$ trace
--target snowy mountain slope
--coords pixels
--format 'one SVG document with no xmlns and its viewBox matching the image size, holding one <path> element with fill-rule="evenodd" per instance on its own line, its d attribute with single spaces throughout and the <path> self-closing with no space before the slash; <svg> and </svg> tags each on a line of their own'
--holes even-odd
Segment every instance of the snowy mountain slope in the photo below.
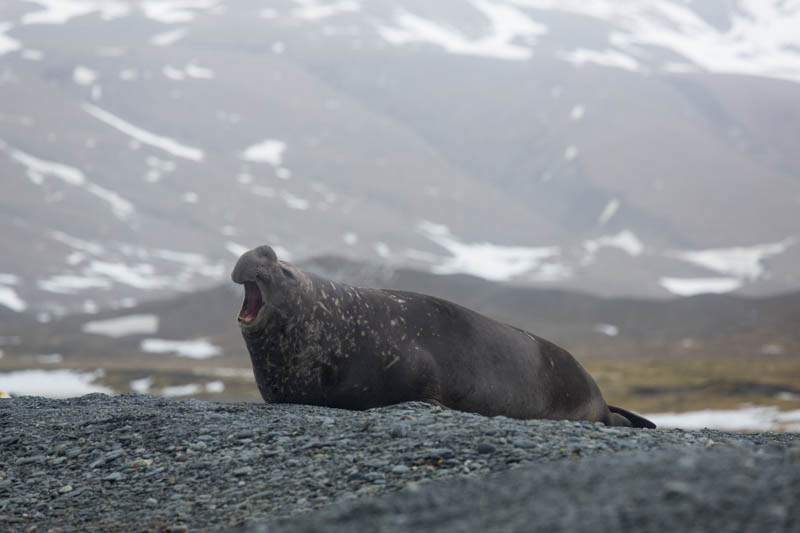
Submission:
<svg viewBox="0 0 800 533">
<path fill-rule="evenodd" d="M 698 358 L 707 359 L 796 355 L 800 346 L 800 334 L 795 326 L 800 317 L 800 292 L 762 298 L 744 298 L 734 295 L 704 295 L 667 301 L 601 297 L 568 291 L 510 286 L 462 274 L 447 275 L 347 261 L 334 257 L 322 257 L 301 263 L 304 269 L 351 284 L 424 292 L 464 305 L 501 321 L 535 332 L 573 351 L 579 358 L 641 359 Z M 228 284 L 162 300 L 142 303 L 128 310 L 104 311 L 94 315 L 73 314 L 43 327 L 35 323 L 7 325 L 0 320 L 0 349 L 6 350 L 0 368 L 18 368 L 28 359 L 51 365 L 54 353 L 65 366 L 73 368 L 135 368 L 141 372 L 171 364 L 188 372 L 199 369 L 243 368 L 247 375 L 250 367 L 235 318 L 242 296 L 241 288 Z"/>
<path fill-rule="evenodd" d="M 800 7 L 788 2 L 551 2 L 546 0 L 413 2 L 291 1 L 284 2 L 39 0 L 9 2 L 0 7 L 0 215 L 0 307 L 38 314 L 41 321 L 71 311 L 129 307 L 140 301 L 220 282 L 241 250 L 269 241 L 288 259 L 330 253 L 447 273 L 464 272 L 494 280 L 577 288 L 603 294 L 661 296 L 737 290 L 756 295 L 798 288 L 800 176 L 800 100 L 796 97 L 800 74 Z"/>
</svg>

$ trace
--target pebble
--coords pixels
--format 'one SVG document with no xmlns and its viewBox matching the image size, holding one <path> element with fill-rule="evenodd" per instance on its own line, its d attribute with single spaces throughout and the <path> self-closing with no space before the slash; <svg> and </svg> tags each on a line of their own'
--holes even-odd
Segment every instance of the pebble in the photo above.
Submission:
<svg viewBox="0 0 800 533">
<path fill-rule="evenodd" d="M 397 438 L 406 437 L 408 434 L 408 426 L 404 424 L 393 424 L 391 430 L 391 437 Z"/>
<path fill-rule="evenodd" d="M 110 462 L 124 455 L 125 455 L 125 450 L 120 448 L 117 449 L 107 453 L 105 456 L 105 461 Z"/>
<path fill-rule="evenodd" d="M 63 401 L 21 396 L 0 403 L 0 456 L 0 515 L 44 523 L 56 530 L 73 530 L 76 523 L 90 530 L 148 530 L 186 527 L 189 531 L 233 529 L 257 516 L 286 517 L 353 498 L 370 498 L 399 490 L 420 491 L 431 480 L 474 479 L 528 465 L 581 461 L 631 450 L 673 450 L 681 454 L 673 468 L 692 472 L 697 450 L 707 454 L 734 444 L 744 453 L 760 454 L 794 467 L 800 459 L 800 442 L 792 435 L 750 435 L 709 431 L 635 430 L 552 420 L 525 421 L 442 410 L 419 402 L 366 411 L 348 411 L 300 405 L 230 404 L 174 400 L 142 395 L 109 396 L 95 394 Z M 697 494 L 679 478 L 657 481 L 665 498 L 691 500 Z M 647 468 L 638 464 L 635 468 L 646 476 Z M 741 469 L 753 470 L 742 460 Z M 782 515 L 777 506 L 771 515 Z"/>
<path fill-rule="evenodd" d="M 20 457 L 15 460 L 13 464 L 20 465 L 35 464 L 39 464 L 44 463 L 47 459 L 45 455 L 36 455 L 28 457 Z"/>
<path fill-rule="evenodd" d="M 429 450 L 425 453 L 426 457 L 435 458 L 445 458 L 452 457 L 454 454 L 453 450 L 448 448 L 436 448 Z"/>
<path fill-rule="evenodd" d="M 482 442 L 484 443 L 480 443 L 477 447 L 477 452 L 481 454 L 490 454 L 495 452 L 496 451 L 496 447 L 490 443 Z"/>
<path fill-rule="evenodd" d="M 83 450 L 79 447 L 74 447 L 76 448 L 72 448 L 66 452 L 67 459 L 68 458 L 73 458 L 81 454 Z"/>
<path fill-rule="evenodd" d="M 668 497 L 677 496 L 687 496 L 692 494 L 693 490 L 691 486 L 687 483 L 682 481 L 666 481 L 663 485 L 665 495 Z"/>
</svg>

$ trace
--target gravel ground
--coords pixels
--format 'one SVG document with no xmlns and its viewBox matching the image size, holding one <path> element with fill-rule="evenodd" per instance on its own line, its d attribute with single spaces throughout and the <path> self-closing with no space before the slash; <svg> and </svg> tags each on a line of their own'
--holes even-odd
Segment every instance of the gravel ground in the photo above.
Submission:
<svg viewBox="0 0 800 533">
<path fill-rule="evenodd" d="M 29 397 L 0 400 L 0 531 L 115 531 L 146 530 L 343 531 L 365 530 L 464 531 L 488 529 L 639 530 L 800 531 L 800 439 L 796 435 L 742 434 L 713 431 L 637 430 L 563 421 L 519 421 L 501 417 L 489 418 L 413 403 L 362 412 L 293 405 L 229 404 L 128 395 L 113 397 L 97 394 L 67 401 Z"/>
</svg>

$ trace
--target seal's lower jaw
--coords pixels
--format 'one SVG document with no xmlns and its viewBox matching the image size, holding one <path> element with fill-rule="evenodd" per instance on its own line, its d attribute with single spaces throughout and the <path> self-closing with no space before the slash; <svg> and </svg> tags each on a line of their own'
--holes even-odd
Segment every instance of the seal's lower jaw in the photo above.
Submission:
<svg viewBox="0 0 800 533">
<path fill-rule="evenodd" d="M 261 291 L 255 282 L 248 281 L 244 282 L 245 294 L 243 303 L 238 318 L 239 325 L 244 328 L 255 325 L 259 316 L 262 312 L 264 307 Z"/>
</svg>

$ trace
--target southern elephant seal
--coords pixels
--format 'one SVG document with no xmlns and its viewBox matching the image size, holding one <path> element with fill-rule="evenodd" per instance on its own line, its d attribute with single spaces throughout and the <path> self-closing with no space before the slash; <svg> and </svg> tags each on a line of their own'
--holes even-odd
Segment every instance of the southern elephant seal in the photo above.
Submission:
<svg viewBox="0 0 800 533">
<path fill-rule="evenodd" d="M 610 425 L 655 428 L 653 423 L 635 414 L 606 404 L 595 381 L 567 351 L 537 336 L 436 297 L 411 292 L 355 287 L 323 279 L 279 260 L 270 246 L 260 246 L 241 255 L 232 273 L 232 281 L 244 285 L 245 295 L 238 321 L 249 352 L 259 392 L 267 403 L 299 403 L 350 409 L 365 409 L 410 401 L 427 401 L 457 410 L 524 419 L 539 418 L 600 421 Z"/>
</svg>

